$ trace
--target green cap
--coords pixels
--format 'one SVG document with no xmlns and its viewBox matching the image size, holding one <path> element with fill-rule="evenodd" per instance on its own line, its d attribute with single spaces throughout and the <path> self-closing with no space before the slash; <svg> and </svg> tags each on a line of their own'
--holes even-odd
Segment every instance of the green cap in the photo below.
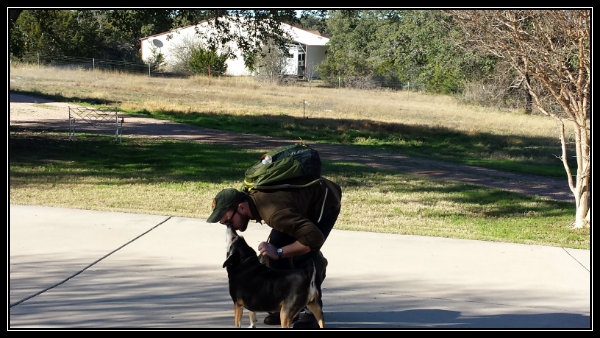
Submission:
<svg viewBox="0 0 600 338">
<path fill-rule="evenodd" d="M 206 221 L 210 223 L 215 223 L 220 221 L 220 220 L 228 210 L 235 208 L 238 204 L 246 200 L 246 195 L 243 193 L 233 188 L 227 188 L 218 193 L 213 200 L 212 205 L 213 212 Z"/>
</svg>

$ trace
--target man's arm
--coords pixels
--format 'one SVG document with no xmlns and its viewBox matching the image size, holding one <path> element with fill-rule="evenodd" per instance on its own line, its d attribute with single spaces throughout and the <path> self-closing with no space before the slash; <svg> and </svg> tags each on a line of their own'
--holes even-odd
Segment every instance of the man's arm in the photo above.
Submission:
<svg viewBox="0 0 600 338">
<path fill-rule="evenodd" d="M 294 209 L 286 208 L 287 209 L 282 209 L 272 214 L 267 221 L 267 224 L 273 228 L 294 238 L 304 246 L 308 247 L 312 250 L 319 250 L 324 243 L 325 237 L 319 228 L 310 220 L 303 215 L 297 213 Z"/>
<path fill-rule="evenodd" d="M 286 258 L 293 257 L 305 254 L 311 251 L 310 247 L 303 244 L 298 241 L 292 243 L 283 247 L 282 246 L 283 252 L 281 258 L 277 253 L 277 247 L 270 243 L 265 242 L 261 242 L 258 247 L 258 249 L 261 255 L 266 256 L 272 259 Z"/>
</svg>

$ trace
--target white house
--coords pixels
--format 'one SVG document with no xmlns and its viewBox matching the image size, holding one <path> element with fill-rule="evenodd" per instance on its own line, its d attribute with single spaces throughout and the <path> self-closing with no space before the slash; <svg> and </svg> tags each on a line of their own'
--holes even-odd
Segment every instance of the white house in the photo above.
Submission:
<svg viewBox="0 0 600 338">
<path fill-rule="evenodd" d="M 281 23 L 281 29 L 291 37 L 288 53 L 292 56 L 286 60 L 285 75 L 303 77 L 307 76 L 317 77 L 316 68 L 324 59 L 329 39 L 318 32 L 304 29 L 285 23 Z M 159 53 L 164 57 L 164 64 L 168 69 L 177 62 L 177 54 L 181 51 L 179 47 L 191 42 L 206 41 L 206 37 L 215 33 L 207 21 L 203 21 L 195 25 L 187 26 L 141 39 L 141 48 L 142 60 L 146 63 Z M 236 57 L 228 59 L 226 75 L 238 76 L 243 75 L 253 75 L 245 65 L 243 57 L 235 44 L 231 42 L 221 48 L 229 48 Z M 241 28 L 230 24 L 229 31 L 244 36 Z"/>
</svg>

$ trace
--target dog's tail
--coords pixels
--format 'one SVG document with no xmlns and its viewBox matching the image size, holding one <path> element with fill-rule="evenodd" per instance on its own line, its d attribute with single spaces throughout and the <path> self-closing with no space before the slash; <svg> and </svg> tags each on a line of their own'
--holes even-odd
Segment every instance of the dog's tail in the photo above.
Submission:
<svg viewBox="0 0 600 338">
<path fill-rule="evenodd" d="M 309 303 L 317 300 L 318 298 L 318 291 L 316 285 L 316 276 L 317 270 L 314 261 L 313 262 L 313 266 L 312 275 L 309 288 L 309 295 L 308 299 Z"/>
</svg>

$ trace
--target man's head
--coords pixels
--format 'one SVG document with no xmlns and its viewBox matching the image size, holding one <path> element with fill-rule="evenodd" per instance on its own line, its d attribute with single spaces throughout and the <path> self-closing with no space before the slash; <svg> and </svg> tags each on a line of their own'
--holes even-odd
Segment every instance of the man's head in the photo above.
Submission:
<svg viewBox="0 0 600 338">
<path fill-rule="evenodd" d="M 247 202 L 247 197 L 244 193 L 232 188 L 228 188 L 223 190 L 217 194 L 213 200 L 212 205 L 213 212 L 212 213 L 207 220 L 207 222 L 212 223 L 220 222 L 221 223 L 230 226 L 236 230 L 245 231 L 249 220 L 249 218 L 246 214 L 246 208 L 242 208 L 241 212 L 237 210 L 241 204 Z M 240 215 L 237 218 L 236 215 Z"/>
</svg>

